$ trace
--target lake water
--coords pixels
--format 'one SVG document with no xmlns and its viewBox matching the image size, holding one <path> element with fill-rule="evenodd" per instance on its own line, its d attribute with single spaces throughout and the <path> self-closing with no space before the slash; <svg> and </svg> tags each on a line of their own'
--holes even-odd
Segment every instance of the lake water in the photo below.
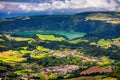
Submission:
<svg viewBox="0 0 120 80">
<path fill-rule="evenodd" d="M 72 32 L 58 31 L 26 31 L 24 32 L 15 32 L 12 34 L 23 35 L 28 35 L 41 34 L 46 34 L 46 35 L 50 34 L 61 35 L 66 37 L 70 39 L 79 38 L 77 37 L 82 37 L 87 33 L 79 32 Z"/>
</svg>

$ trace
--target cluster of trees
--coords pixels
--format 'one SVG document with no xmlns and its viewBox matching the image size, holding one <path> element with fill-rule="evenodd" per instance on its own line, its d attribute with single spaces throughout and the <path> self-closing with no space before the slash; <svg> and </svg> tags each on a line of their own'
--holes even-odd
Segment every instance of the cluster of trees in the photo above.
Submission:
<svg viewBox="0 0 120 80">
<path fill-rule="evenodd" d="M 51 66 L 57 66 L 71 64 L 69 65 L 73 65 L 86 66 L 90 66 L 95 64 L 92 62 L 83 63 L 81 58 L 76 57 L 72 56 L 62 57 L 64 58 L 59 58 L 52 56 L 48 56 L 50 57 L 40 58 L 42 59 L 37 59 L 33 58 L 35 59 L 32 58 L 28 59 L 27 63 L 28 62 L 37 62 L 38 64 L 46 67 Z"/>
</svg>

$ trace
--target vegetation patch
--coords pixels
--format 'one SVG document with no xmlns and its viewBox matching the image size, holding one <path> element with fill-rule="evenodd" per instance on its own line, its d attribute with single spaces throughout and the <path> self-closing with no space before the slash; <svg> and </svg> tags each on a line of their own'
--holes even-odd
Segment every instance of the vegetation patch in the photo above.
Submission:
<svg viewBox="0 0 120 80">
<path fill-rule="evenodd" d="M 120 24 L 120 18 L 116 18 L 112 17 L 112 15 L 105 14 L 99 13 L 95 13 L 97 14 L 93 14 L 86 17 L 86 20 L 93 20 L 104 21 L 108 23 L 115 24 Z"/>
<path fill-rule="evenodd" d="M 48 35 L 36 34 L 40 40 L 44 40 L 53 41 L 62 41 L 66 39 L 62 37 L 57 37 L 53 35 Z"/>
</svg>

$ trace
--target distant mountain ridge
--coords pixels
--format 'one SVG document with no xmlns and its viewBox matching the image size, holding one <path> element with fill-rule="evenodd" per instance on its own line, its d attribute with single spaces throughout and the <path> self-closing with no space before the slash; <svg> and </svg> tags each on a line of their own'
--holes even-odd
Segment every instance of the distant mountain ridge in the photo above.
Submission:
<svg viewBox="0 0 120 80">
<path fill-rule="evenodd" d="M 80 13 L 73 15 L 59 15 L 37 16 L 22 17 L 18 17 L 10 18 L 0 19 L 0 31 L 1 33 L 5 32 L 20 31 L 38 30 L 55 30 L 75 32 L 83 32 L 87 33 L 87 37 L 91 36 L 96 37 L 110 37 L 108 38 L 115 37 L 120 37 L 120 12 L 110 11 L 108 12 L 90 12 Z"/>
</svg>

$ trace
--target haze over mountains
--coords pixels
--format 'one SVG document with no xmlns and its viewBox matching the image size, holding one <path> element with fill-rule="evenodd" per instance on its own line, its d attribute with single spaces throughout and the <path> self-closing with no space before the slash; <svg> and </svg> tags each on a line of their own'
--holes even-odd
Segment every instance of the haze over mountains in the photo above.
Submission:
<svg viewBox="0 0 120 80">
<path fill-rule="evenodd" d="M 37 15 L 35 14 L 43 15 L 47 15 L 64 14 L 73 14 L 82 12 L 97 11 L 120 11 L 120 1 L 118 0 L 75 0 L 77 1 L 71 0 L 11 0 L 13 1 L 9 0 L 0 0 L 0 16 L 1 18 L 5 17 L 9 17 L 25 15 Z"/>
</svg>

